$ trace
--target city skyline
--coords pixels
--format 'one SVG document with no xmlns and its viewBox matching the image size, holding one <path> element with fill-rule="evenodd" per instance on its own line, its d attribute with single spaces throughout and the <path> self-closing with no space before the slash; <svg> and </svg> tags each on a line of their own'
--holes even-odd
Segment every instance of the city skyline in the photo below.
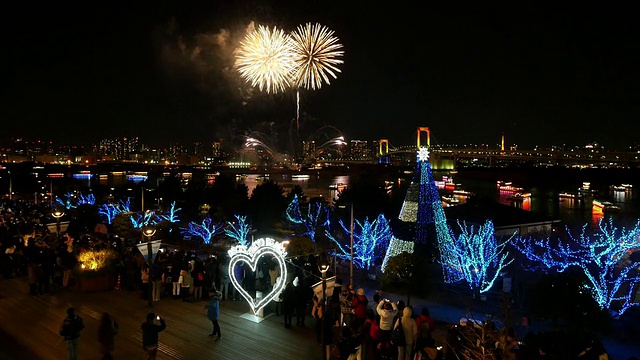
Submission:
<svg viewBox="0 0 640 360">
<path fill-rule="evenodd" d="M 220 137 L 229 142 L 259 132 L 294 143 L 306 139 L 323 126 L 337 127 L 347 139 L 389 139 L 392 144 L 410 144 L 419 125 L 432 128 L 432 144 L 499 143 L 503 131 L 509 143 L 525 148 L 559 144 L 582 145 L 596 141 L 611 149 L 627 149 L 637 138 L 638 93 L 631 86 L 639 77 L 633 67 L 638 34 L 632 30 L 631 11 L 585 5 L 541 4 L 534 8 L 509 7 L 487 4 L 429 5 L 424 12 L 408 7 L 366 8 L 330 2 L 283 3 L 269 2 L 209 2 L 181 4 L 157 3 L 153 6 L 108 4 L 99 13 L 71 4 L 51 4 L 35 9 L 19 8 L 3 26 L 9 61 L 3 72 L 5 95 L 2 100 L 3 138 L 51 139 L 58 144 L 95 143 L 102 138 L 137 136 L 153 146 L 175 142 L 212 141 Z M 250 23 L 293 29 L 301 23 L 318 22 L 331 28 L 344 46 L 344 63 L 336 80 L 316 91 L 301 91 L 301 131 L 293 131 L 295 95 L 292 91 L 277 95 L 262 94 L 242 81 L 233 66 L 233 54 Z"/>
</svg>

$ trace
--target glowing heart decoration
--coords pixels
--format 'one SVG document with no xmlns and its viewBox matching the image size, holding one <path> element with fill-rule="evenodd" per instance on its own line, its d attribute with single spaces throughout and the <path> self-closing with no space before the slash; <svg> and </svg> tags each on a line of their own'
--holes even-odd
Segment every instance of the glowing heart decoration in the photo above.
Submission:
<svg viewBox="0 0 640 360">
<path fill-rule="evenodd" d="M 231 282 L 236 290 L 246 299 L 255 315 L 270 302 L 283 292 L 285 285 L 285 279 L 287 279 L 287 270 L 285 262 L 286 252 L 282 244 L 271 238 L 261 238 L 254 241 L 249 247 L 242 245 L 238 245 L 227 251 L 230 257 L 229 267 L 229 271 Z M 280 272 L 279 280 L 274 285 L 272 291 L 267 294 L 260 300 L 254 299 L 238 282 L 235 276 L 234 269 L 237 263 L 244 262 L 255 272 L 258 264 L 258 259 L 265 255 L 272 255 L 278 264 Z"/>
</svg>

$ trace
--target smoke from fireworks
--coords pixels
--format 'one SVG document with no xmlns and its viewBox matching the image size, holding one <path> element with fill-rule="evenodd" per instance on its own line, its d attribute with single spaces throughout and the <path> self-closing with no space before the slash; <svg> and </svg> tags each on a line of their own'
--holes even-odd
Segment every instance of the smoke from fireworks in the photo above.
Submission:
<svg viewBox="0 0 640 360">
<path fill-rule="evenodd" d="M 293 41 L 293 49 L 295 65 L 293 75 L 293 83 L 296 87 L 300 87 L 311 90 L 320 89 L 323 82 L 330 84 L 329 76 L 337 79 L 337 73 L 342 71 L 336 66 L 343 63 L 342 57 L 344 53 L 342 49 L 342 45 L 338 43 L 338 38 L 333 36 L 334 32 L 319 24 L 308 24 L 298 26 L 297 30 L 291 34 Z"/>
<path fill-rule="evenodd" d="M 273 29 L 259 25 L 257 29 L 249 33 L 241 43 L 237 56 L 236 65 L 242 77 L 254 87 L 258 87 L 260 91 L 264 91 L 268 93 L 275 93 L 282 92 L 290 86 L 291 74 L 294 67 L 292 48 L 292 38 L 282 30 L 273 27 Z"/>
</svg>

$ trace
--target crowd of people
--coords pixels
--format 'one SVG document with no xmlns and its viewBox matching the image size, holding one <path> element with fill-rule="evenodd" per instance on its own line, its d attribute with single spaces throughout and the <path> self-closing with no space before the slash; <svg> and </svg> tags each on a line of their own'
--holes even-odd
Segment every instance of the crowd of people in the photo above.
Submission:
<svg viewBox="0 0 640 360">
<path fill-rule="evenodd" d="M 326 359 L 336 358 L 341 360 L 370 359 L 392 359 L 396 360 L 435 359 L 442 354 L 436 345 L 432 333 L 435 329 L 436 323 L 429 315 L 429 310 L 425 307 L 420 310 L 420 314 L 414 314 L 413 308 L 405 305 L 403 300 L 394 301 L 383 296 L 377 291 L 370 301 L 362 288 L 355 290 L 351 284 L 343 290 L 342 281 L 338 279 L 326 301 L 316 295 L 313 298 L 312 314 L 316 322 L 317 341 L 325 348 Z"/>
<path fill-rule="evenodd" d="M 465 321 L 448 328 L 445 342 L 437 344 L 432 335 L 437 326 L 427 308 L 414 309 L 400 300 L 389 299 L 377 291 L 370 300 L 362 288 L 356 289 L 351 285 L 343 287 L 340 279 L 336 280 L 331 293 L 324 299 L 312 289 L 319 276 L 311 270 L 316 268 L 311 257 L 298 264 L 292 261 L 292 270 L 288 278 L 282 279 L 275 262 L 267 256 L 262 258 L 255 269 L 241 262 L 229 269 L 229 259 L 223 252 L 202 257 L 197 252 L 163 247 L 149 267 L 135 245 L 103 232 L 71 226 L 64 232 L 55 232 L 47 225 L 50 208 L 14 203 L 9 206 L 4 202 L 0 208 L 0 268 L 5 279 L 24 275 L 28 280 L 28 293 L 34 297 L 71 287 L 74 282 L 73 270 L 78 264 L 77 255 L 88 249 L 113 249 L 118 255 L 112 267 L 122 289 L 140 292 L 143 299 L 155 302 L 165 299 L 174 299 L 186 302 L 202 302 L 212 326 L 211 337 L 222 338 L 219 321 L 221 300 L 242 300 L 240 294 L 231 284 L 231 276 L 251 296 L 268 292 L 281 280 L 286 284 L 283 292 L 276 297 L 268 310 L 282 316 L 285 329 L 293 327 L 293 317 L 297 327 L 306 327 L 310 317 L 314 323 L 317 341 L 325 350 L 327 360 L 331 358 L 345 360 L 380 359 L 409 360 L 465 357 L 481 344 L 495 355 L 495 359 L 537 359 L 544 346 L 536 344 L 536 338 L 519 341 L 511 329 L 498 329 L 486 323 L 479 328 L 479 321 Z M 83 327 L 82 320 L 71 307 L 59 333 L 66 341 L 70 360 L 77 357 L 77 342 Z M 151 312 L 142 326 L 144 348 L 150 359 L 155 358 L 159 333 L 166 327 L 165 321 Z M 100 322 L 99 336 L 103 358 L 110 360 L 118 325 L 106 312 Z M 523 347 L 535 355 L 523 357 Z"/>
</svg>

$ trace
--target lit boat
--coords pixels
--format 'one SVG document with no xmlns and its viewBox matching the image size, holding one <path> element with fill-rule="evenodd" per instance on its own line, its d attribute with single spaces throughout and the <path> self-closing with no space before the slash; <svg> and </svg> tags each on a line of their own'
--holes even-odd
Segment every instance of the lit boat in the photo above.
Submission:
<svg viewBox="0 0 640 360">
<path fill-rule="evenodd" d="M 90 171 L 79 171 L 81 172 L 72 175 L 73 178 L 78 179 L 91 179 L 93 175 L 92 175 Z"/>
<path fill-rule="evenodd" d="M 473 193 L 471 192 L 460 189 L 456 189 L 458 190 L 454 190 L 453 193 L 455 195 L 463 196 L 467 196 L 468 197 L 473 195 Z"/>
<path fill-rule="evenodd" d="M 559 196 L 559 198 L 564 199 L 583 199 L 583 196 L 579 194 L 567 193 L 560 193 Z"/>
<path fill-rule="evenodd" d="M 456 187 L 460 185 L 461 184 L 456 184 L 452 182 L 448 182 L 446 183 L 445 184 L 444 189 L 448 191 L 452 191 L 456 189 Z"/>
<path fill-rule="evenodd" d="M 305 180 L 310 178 L 310 175 L 302 174 L 295 174 L 290 177 L 294 180 Z"/>
<path fill-rule="evenodd" d="M 627 188 L 621 185 L 612 185 L 611 184 L 610 189 L 614 191 L 618 191 L 623 192 L 627 190 Z"/>
<path fill-rule="evenodd" d="M 621 211 L 621 207 L 617 206 L 610 202 L 606 201 L 593 200 L 593 211 L 607 213 L 613 213 Z"/>
<path fill-rule="evenodd" d="M 452 196 L 448 196 L 444 195 L 441 198 L 442 202 L 445 207 L 450 206 L 458 205 L 460 202 L 460 200 Z"/>
<path fill-rule="evenodd" d="M 500 191 L 511 192 L 516 192 L 521 191 L 524 189 L 519 187 L 515 187 L 512 182 L 497 181 L 497 186 Z"/>
<path fill-rule="evenodd" d="M 510 200 L 517 201 L 521 201 L 532 198 L 531 197 L 531 193 L 526 193 L 519 191 L 509 197 Z"/>
</svg>

